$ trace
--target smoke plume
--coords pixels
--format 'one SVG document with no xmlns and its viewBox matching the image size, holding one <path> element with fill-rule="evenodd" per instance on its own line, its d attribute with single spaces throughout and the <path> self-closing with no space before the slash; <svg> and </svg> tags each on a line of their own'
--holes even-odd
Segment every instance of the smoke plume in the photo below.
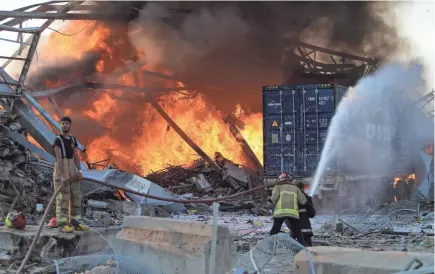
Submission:
<svg viewBox="0 0 435 274">
<path fill-rule="evenodd" d="M 255 111 L 261 110 L 261 85 L 280 84 L 283 80 L 281 60 L 283 49 L 291 44 L 285 37 L 295 38 L 299 33 L 301 40 L 320 46 L 365 56 L 382 58 L 395 49 L 398 40 L 394 28 L 386 25 L 373 9 L 374 5 L 369 2 L 230 2 L 175 4 L 171 2 L 148 2 L 137 19 L 130 24 L 130 39 L 137 48 L 145 53 L 147 61 L 154 65 L 162 65 L 192 85 L 221 87 L 221 92 L 207 92 L 207 96 L 222 109 L 226 110 L 230 104 L 232 108 L 236 102 L 241 102 Z M 173 11 L 177 8 L 189 8 L 189 13 L 176 16 Z M 219 99 L 230 94 L 234 101 L 233 103 Z M 380 9 L 381 4 L 377 4 L 376 9 Z"/>
</svg>

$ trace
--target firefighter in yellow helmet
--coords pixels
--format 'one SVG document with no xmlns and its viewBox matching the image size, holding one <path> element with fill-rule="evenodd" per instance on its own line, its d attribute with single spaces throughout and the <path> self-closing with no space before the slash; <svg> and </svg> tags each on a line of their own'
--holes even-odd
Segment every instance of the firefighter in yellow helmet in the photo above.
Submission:
<svg viewBox="0 0 435 274">
<path fill-rule="evenodd" d="M 70 135 L 71 121 L 70 117 L 63 117 L 61 120 L 61 126 L 62 134 L 57 136 L 53 145 L 56 159 L 53 177 L 55 190 L 64 182 L 76 177 L 79 180 L 66 183 L 61 190 L 56 199 L 56 217 L 57 225 L 63 232 L 70 233 L 76 230 L 88 230 L 88 227 L 78 222 L 81 220 L 81 199 L 80 180 L 82 176 L 80 163 L 76 149 L 78 144 L 74 136 Z"/>
<path fill-rule="evenodd" d="M 298 204 L 304 205 L 308 202 L 305 196 L 297 186 L 292 183 L 292 178 L 286 173 L 282 173 L 279 178 L 279 181 L 285 183 L 285 184 L 274 186 L 272 193 L 271 199 L 275 207 L 273 218 L 274 220 L 270 235 L 274 235 L 279 233 L 285 220 L 290 225 L 289 229 L 291 229 L 292 233 L 298 242 L 307 247 L 302 233 L 299 212 L 299 208 Z"/>
</svg>

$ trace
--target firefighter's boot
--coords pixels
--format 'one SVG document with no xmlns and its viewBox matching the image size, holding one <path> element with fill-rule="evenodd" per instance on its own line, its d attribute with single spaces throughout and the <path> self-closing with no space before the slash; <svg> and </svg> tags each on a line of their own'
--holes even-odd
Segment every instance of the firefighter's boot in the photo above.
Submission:
<svg viewBox="0 0 435 274">
<path fill-rule="evenodd" d="M 73 230 L 75 230 L 73 225 L 69 224 L 68 224 L 64 226 L 59 230 L 62 232 L 67 233 L 71 233 L 75 231 Z"/>
<path fill-rule="evenodd" d="M 89 229 L 90 228 L 86 225 L 85 225 L 74 219 L 72 221 L 72 225 L 74 226 L 75 230 L 80 231 L 88 231 Z"/>
</svg>

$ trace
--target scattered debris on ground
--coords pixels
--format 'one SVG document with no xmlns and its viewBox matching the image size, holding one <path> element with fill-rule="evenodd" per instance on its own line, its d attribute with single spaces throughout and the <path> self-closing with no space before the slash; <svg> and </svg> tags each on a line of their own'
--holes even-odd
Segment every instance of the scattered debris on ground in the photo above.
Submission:
<svg viewBox="0 0 435 274">
<path fill-rule="evenodd" d="M 434 251 L 433 239 L 434 228 L 433 230 L 434 214 L 433 209 L 427 210 L 421 206 L 417 216 L 416 212 L 412 211 L 418 208 L 419 203 L 408 201 L 401 201 L 385 205 L 380 211 L 371 212 L 366 209 L 362 210 L 357 214 L 348 214 L 344 212 L 339 215 L 319 215 L 311 219 L 314 235 L 313 241 L 315 245 L 321 245 L 360 248 L 379 251 L 384 250 L 430 252 Z M 272 226 L 273 220 L 271 216 L 262 216 L 244 212 L 231 213 L 222 211 L 219 215 L 219 223 L 228 226 L 234 237 L 239 255 L 245 253 L 260 240 L 267 236 Z M 175 218 L 190 220 L 206 223 L 212 223 L 212 214 L 204 214 L 191 215 L 176 215 Z M 283 225 L 282 232 L 288 232 L 288 228 Z"/>
</svg>

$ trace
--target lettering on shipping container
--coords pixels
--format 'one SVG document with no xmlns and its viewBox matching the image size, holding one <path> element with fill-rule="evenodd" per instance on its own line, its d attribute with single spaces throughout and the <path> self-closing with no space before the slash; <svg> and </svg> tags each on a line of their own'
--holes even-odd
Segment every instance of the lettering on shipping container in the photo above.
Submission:
<svg viewBox="0 0 435 274">
<path fill-rule="evenodd" d="M 269 105 L 267 106 L 272 106 L 276 107 L 277 106 L 281 106 L 281 103 L 276 103 L 272 102 L 267 104 Z"/>
<path fill-rule="evenodd" d="M 279 143 L 279 139 L 278 134 L 272 134 L 272 144 L 275 144 Z"/>
<path fill-rule="evenodd" d="M 321 96 L 319 97 L 318 98 L 318 104 L 321 105 L 326 105 L 326 102 L 329 101 L 330 97 L 328 96 Z"/>
<path fill-rule="evenodd" d="M 368 140 L 373 141 L 379 141 L 383 143 L 389 143 L 393 141 L 395 130 L 395 128 L 391 126 L 385 126 L 377 124 L 372 124 L 370 123 L 366 125 L 366 136 Z"/>
<path fill-rule="evenodd" d="M 308 102 L 312 101 L 316 101 L 316 97 L 307 97 L 307 101 L 310 101 Z"/>
<path fill-rule="evenodd" d="M 327 127 L 328 125 L 328 119 L 326 118 L 319 118 L 319 127 Z"/>
<path fill-rule="evenodd" d="M 326 140 L 327 132 L 323 132 L 319 134 L 320 141 L 323 142 Z"/>
</svg>

